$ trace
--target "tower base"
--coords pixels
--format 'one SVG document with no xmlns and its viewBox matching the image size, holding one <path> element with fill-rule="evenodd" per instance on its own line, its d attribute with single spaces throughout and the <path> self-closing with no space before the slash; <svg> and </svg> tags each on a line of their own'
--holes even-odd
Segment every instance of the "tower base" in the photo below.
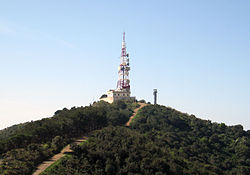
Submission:
<svg viewBox="0 0 250 175">
<path fill-rule="evenodd" d="M 130 101 L 134 101 L 132 102 L 136 101 L 136 98 L 134 97 L 130 97 L 130 90 L 123 89 L 121 90 L 117 89 L 119 90 L 109 90 L 107 93 L 107 95 L 103 95 L 100 99 L 101 101 L 105 101 L 109 103 L 113 103 L 115 101 L 121 100 Z"/>
</svg>

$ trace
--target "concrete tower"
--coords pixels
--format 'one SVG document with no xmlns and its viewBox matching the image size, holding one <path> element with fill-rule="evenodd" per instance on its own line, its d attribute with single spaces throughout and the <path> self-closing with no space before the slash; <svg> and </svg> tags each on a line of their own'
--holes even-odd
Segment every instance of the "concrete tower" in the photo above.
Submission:
<svg viewBox="0 0 250 175">
<path fill-rule="evenodd" d="M 156 106 L 157 102 L 157 89 L 154 89 L 153 91 L 154 99 L 154 103 Z"/>
</svg>

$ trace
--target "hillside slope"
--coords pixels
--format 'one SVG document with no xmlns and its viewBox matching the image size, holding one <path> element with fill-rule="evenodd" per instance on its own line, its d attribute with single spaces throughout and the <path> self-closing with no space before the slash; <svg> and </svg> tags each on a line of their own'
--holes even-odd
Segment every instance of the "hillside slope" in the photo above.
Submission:
<svg viewBox="0 0 250 175">
<path fill-rule="evenodd" d="M 60 110 L 56 111 L 54 116 L 50 118 L 45 118 L 41 120 L 29 122 L 11 127 L 0 131 L 0 175 L 10 174 L 14 175 L 27 174 L 31 174 L 37 166 L 37 165 L 51 157 L 62 149 L 66 145 L 71 142 L 75 138 L 87 134 L 92 131 L 98 129 L 111 125 L 117 126 L 124 125 L 132 114 L 134 109 L 138 104 L 126 103 L 119 101 L 118 102 L 111 104 L 104 102 L 99 102 L 89 106 L 67 109 Z"/>
<path fill-rule="evenodd" d="M 225 124 L 211 123 L 211 121 L 203 120 L 199 119 L 192 115 L 191 116 L 163 106 L 155 105 L 150 105 L 141 109 L 136 116 L 129 128 L 119 126 L 115 127 L 107 127 L 94 133 L 88 140 L 88 142 L 80 146 L 72 146 L 74 151 L 72 155 L 65 158 L 44 174 L 136 174 L 174 174 L 178 175 L 183 174 L 205 174 L 246 175 L 250 173 L 250 131 L 244 131 L 241 125 L 231 126 L 226 126 Z"/>
</svg>

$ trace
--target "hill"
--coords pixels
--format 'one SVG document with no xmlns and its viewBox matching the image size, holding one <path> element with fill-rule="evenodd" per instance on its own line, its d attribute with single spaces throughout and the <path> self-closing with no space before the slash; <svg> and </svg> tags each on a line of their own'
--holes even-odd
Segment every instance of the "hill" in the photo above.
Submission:
<svg viewBox="0 0 250 175">
<path fill-rule="evenodd" d="M 56 111 L 53 117 L 49 118 L 45 118 L 41 120 L 29 122 L 4 129 L 0 131 L 0 174 L 31 174 L 35 169 L 38 164 L 60 151 L 64 146 L 72 141 L 76 137 L 82 136 L 92 131 L 111 125 L 125 125 L 137 104 L 127 104 L 119 100 L 118 102 L 111 104 L 104 102 L 97 103 L 90 106 L 66 109 Z"/>
<path fill-rule="evenodd" d="M 172 174 L 176 175 L 187 174 L 223 174 L 227 175 L 234 174 L 250 174 L 250 132 L 243 130 L 242 126 L 238 125 L 234 126 L 226 126 L 225 124 L 211 123 L 211 121 L 203 120 L 199 119 L 192 115 L 188 115 L 167 107 L 156 105 L 150 105 L 142 108 L 137 115 L 130 128 L 123 127 L 119 126 L 115 127 L 107 127 L 94 133 L 88 140 L 88 142 L 80 146 L 73 145 L 73 154 L 64 158 L 50 169 L 42 174 L 131 174 Z"/>
<path fill-rule="evenodd" d="M 43 173 L 43 175 L 48 174 L 140 174 L 223 174 L 227 175 L 234 174 L 249 174 L 250 170 L 250 131 L 244 131 L 242 125 L 228 126 L 224 124 L 212 123 L 211 121 L 198 119 L 193 115 L 188 115 L 167 107 L 158 105 L 149 105 L 141 109 L 137 114 L 129 127 L 123 127 L 137 104 L 125 103 L 120 101 L 113 104 L 108 104 L 104 102 L 99 102 L 91 106 L 61 110 L 56 112 L 53 117 L 13 127 L 0 132 L 0 149 L 3 160 L 0 166 L 0 174 L 29 174 L 34 170 L 35 166 L 57 152 L 74 137 L 91 132 L 88 141 L 80 145 L 71 145 L 74 152 L 63 158 Z"/>
</svg>

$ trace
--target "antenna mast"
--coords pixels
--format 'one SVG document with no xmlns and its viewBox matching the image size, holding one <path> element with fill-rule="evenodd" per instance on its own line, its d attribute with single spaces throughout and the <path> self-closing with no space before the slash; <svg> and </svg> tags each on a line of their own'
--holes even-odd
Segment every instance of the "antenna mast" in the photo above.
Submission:
<svg viewBox="0 0 250 175">
<path fill-rule="evenodd" d="M 122 49 L 121 51 L 120 64 L 118 68 L 118 74 L 119 76 L 117 84 L 117 90 L 121 90 L 126 89 L 124 90 L 130 91 L 130 86 L 129 73 L 130 69 L 129 64 L 129 55 L 126 50 L 125 33 L 124 31 L 123 34 Z"/>
</svg>

